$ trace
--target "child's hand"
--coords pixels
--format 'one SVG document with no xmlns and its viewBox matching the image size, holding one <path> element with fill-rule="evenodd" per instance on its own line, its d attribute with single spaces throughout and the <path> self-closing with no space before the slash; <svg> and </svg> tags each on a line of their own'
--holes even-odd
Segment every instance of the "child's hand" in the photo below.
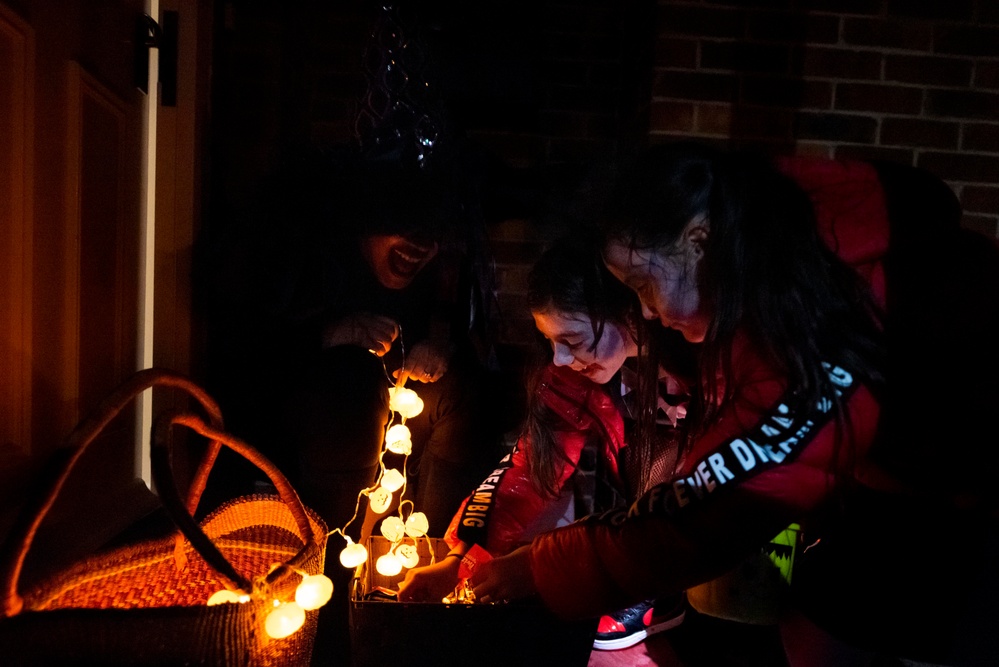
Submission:
<svg viewBox="0 0 999 667">
<path fill-rule="evenodd" d="M 443 559 L 433 564 L 423 567 L 409 570 L 399 588 L 398 600 L 402 602 L 412 601 L 423 602 L 439 602 L 446 596 L 453 592 L 458 583 L 458 572 L 461 559 L 452 557 Z"/>
<path fill-rule="evenodd" d="M 477 601 L 486 603 L 493 602 L 505 602 L 528 597 L 537 593 L 534 583 L 529 561 L 530 545 L 525 545 L 503 556 L 499 556 L 479 564 L 473 573 L 470 582 Z"/>
</svg>

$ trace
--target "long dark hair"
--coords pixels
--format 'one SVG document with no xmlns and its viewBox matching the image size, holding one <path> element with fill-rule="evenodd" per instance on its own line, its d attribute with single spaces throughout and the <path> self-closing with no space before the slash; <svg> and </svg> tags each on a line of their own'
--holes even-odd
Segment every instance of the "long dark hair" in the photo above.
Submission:
<svg viewBox="0 0 999 667">
<path fill-rule="evenodd" d="M 589 316 L 595 340 L 589 351 L 595 350 L 608 323 L 625 324 L 638 338 L 645 325 L 634 318 L 636 297 L 611 275 L 602 262 L 598 237 L 593 230 L 584 230 L 554 241 L 534 265 L 528 276 L 527 304 L 532 313 L 554 310 L 564 313 L 577 313 Z M 524 432 L 529 439 L 530 452 L 528 458 L 530 476 L 537 490 L 550 496 L 557 493 L 558 463 L 564 456 L 556 437 L 556 419 L 539 398 L 538 386 L 542 373 L 552 359 L 551 346 L 539 335 L 537 349 L 528 377 L 528 406 Z"/>
<path fill-rule="evenodd" d="M 825 246 L 818 235 L 812 205 L 806 193 L 762 156 L 740 153 L 724 154 L 695 143 L 660 144 L 646 151 L 622 173 L 603 223 L 604 242 L 616 241 L 637 250 L 670 251 L 690 219 L 707 213 L 709 232 L 699 273 L 701 296 L 715 311 L 700 353 L 700 369 L 688 419 L 692 419 L 689 437 L 696 437 L 731 399 L 734 389 L 731 352 L 736 330 L 742 330 L 773 366 L 787 377 L 797 407 L 814 405 L 821 396 L 836 396 L 822 363 L 837 363 L 875 389 L 883 385 L 884 359 L 880 312 L 862 278 Z M 836 404 L 838 418 L 843 424 L 843 405 Z M 642 395 L 643 404 L 656 400 L 655 395 Z M 649 365 L 657 363 L 653 350 Z"/>
</svg>

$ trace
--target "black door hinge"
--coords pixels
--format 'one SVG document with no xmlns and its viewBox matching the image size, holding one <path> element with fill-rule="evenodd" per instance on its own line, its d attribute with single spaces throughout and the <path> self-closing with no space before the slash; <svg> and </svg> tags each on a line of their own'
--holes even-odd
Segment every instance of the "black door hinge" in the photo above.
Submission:
<svg viewBox="0 0 999 667">
<path fill-rule="evenodd" d="M 177 11 L 163 11 L 162 26 L 151 17 L 144 14 L 137 16 L 134 36 L 135 54 L 134 80 L 136 87 L 144 93 L 148 95 L 149 85 L 148 75 L 149 67 L 149 49 L 154 48 L 159 49 L 159 57 L 158 76 L 160 99 L 162 106 L 176 106 L 177 74 L 177 53 L 179 19 Z"/>
</svg>

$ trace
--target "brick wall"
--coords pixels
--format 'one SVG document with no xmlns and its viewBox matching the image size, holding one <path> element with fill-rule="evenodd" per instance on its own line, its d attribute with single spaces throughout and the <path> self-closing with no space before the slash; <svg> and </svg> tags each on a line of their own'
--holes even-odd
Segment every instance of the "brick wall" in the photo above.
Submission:
<svg viewBox="0 0 999 667">
<path fill-rule="evenodd" d="M 656 53 L 650 133 L 653 140 L 692 136 L 779 151 L 840 157 L 879 158 L 924 167 L 945 179 L 959 196 L 965 209 L 964 225 L 995 237 L 999 231 L 999 4 L 991 0 L 807 0 L 730 2 L 661 0 L 658 7 Z"/>
</svg>

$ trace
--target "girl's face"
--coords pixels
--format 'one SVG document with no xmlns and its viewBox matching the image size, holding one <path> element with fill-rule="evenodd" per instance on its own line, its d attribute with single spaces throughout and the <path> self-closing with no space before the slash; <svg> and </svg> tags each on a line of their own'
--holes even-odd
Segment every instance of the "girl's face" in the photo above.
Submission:
<svg viewBox="0 0 999 667">
<path fill-rule="evenodd" d="M 610 241 L 604 248 L 604 260 L 610 272 L 638 295 L 644 317 L 649 320 L 658 319 L 663 326 L 679 330 L 688 342 L 699 343 L 705 339 L 711 320 L 711 314 L 699 290 L 698 270 L 703 253 L 703 244 L 707 237 L 707 229 L 696 220 L 690 223 L 674 249 L 667 251 L 633 249 L 623 240 Z"/>
<path fill-rule="evenodd" d="M 598 345 L 593 350 L 594 334 L 591 319 L 583 313 L 568 313 L 554 309 L 532 313 L 538 330 L 550 341 L 553 351 L 553 363 L 557 366 L 567 366 L 598 384 L 607 383 L 621 367 L 629 356 L 637 356 L 637 345 L 629 329 L 624 324 L 606 320 Z"/>
</svg>

